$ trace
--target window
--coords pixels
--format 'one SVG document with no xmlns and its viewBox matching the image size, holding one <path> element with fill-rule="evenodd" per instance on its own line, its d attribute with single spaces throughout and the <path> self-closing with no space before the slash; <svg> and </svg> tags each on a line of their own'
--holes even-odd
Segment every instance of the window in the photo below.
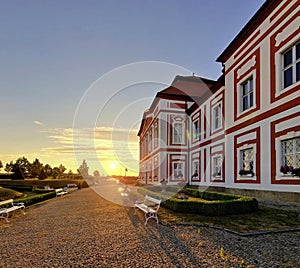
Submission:
<svg viewBox="0 0 300 268">
<path fill-rule="evenodd" d="M 158 145 L 158 119 L 156 119 L 154 123 L 154 147 L 156 148 Z"/>
<path fill-rule="evenodd" d="M 176 179 L 180 179 L 183 178 L 184 164 L 179 162 L 175 163 L 173 163 L 174 178 Z"/>
<path fill-rule="evenodd" d="M 300 81 L 300 43 L 298 43 L 287 50 L 282 56 L 282 62 L 283 68 L 282 72 L 283 80 L 283 89 L 284 89 L 297 82 Z"/>
<path fill-rule="evenodd" d="M 241 95 L 240 93 L 241 99 L 241 106 L 240 104 L 241 110 L 242 112 L 247 110 L 252 107 L 253 107 L 253 77 L 250 78 L 242 84 L 241 85 Z"/>
<path fill-rule="evenodd" d="M 153 140 L 152 132 L 152 128 L 150 128 L 149 133 L 149 138 L 148 149 L 150 153 L 152 152 Z"/>
<path fill-rule="evenodd" d="M 300 168 L 300 137 L 295 138 L 286 140 L 285 140 L 281 142 L 282 160 L 282 166 L 287 168 L 288 169 L 293 169 L 291 168 L 297 169 L 295 168 Z"/>
<path fill-rule="evenodd" d="M 199 165 L 199 162 L 197 161 L 193 161 L 192 166 L 192 179 L 198 179 L 199 173 L 198 169 Z"/>
<path fill-rule="evenodd" d="M 254 150 L 253 148 L 249 148 L 240 151 L 240 168 L 239 175 L 244 176 L 251 175 L 249 176 L 254 176 Z"/>
<path fill-rule="evenodd" d="M 220 178 L 222 174 L 222 157 L 220 156 L 216 156 L 212 158 L 212 176 L 218 178 Z"/>
<path fill-rule="evenodd" d="M 183 143 L 183 125 L 184 124 L 176 122 L 178 123 L 174 123 L 173 132 L 173 141 L 175 144 L 179 144 Z"/>
<path fill-rule="evenodd" d="M 217 104 L 213 109 L 213 130 L 216 130 L 222 127 L 222 116 L 221 103 Z"/>
<path fill-rule="evenodd" d="M 193 140 L 197 140 L 199 137 L 199 120 L 197 120 L 193 122 Z"/>
<path fill-rule="evenodd" d="M 155 156 L 154 159 L 154 178 L 157 178 L 158 176 L 158 156 Z"/>
</svg>

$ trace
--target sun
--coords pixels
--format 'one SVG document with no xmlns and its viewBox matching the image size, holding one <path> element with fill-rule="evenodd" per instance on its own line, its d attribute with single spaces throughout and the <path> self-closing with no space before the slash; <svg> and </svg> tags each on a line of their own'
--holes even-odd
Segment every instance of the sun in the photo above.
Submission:
<svg viewBox="0 0 300 268">
<path fill-rule="evenodd" d="M 115 163 L 111 163 L 109 166 L 109 167 L 111 170 L 115 170 L 116 168 L 116 164 Z"/>
</svg>

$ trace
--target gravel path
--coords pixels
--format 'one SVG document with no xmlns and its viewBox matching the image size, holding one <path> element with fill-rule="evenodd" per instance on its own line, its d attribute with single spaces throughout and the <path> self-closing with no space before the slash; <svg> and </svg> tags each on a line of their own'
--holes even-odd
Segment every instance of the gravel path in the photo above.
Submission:
<svg viewBox="0 0 300 268">
<path fill-rule="evenodd" d="M 140 212 L 135 215 L 133 208 L 125 207 L 111 203 L 102 198 L 90 189 L 83 189 L 66 196 L 53 199 L 42 204 L 27 209 L 26 215 L 14 215 L 8 225 L 1 219 L 0 226 L 0 258 L 1 256 L 0 267 L 110 267 L 248 267 L 300 267 L 300 232 L 256 236 L 258 237 L 242 237 L 223 231 L 203 227 L 199 228 L 191 226 L 176 226 L 170 227 L 156 224 L 154 220 L 150 220 L 147 227 L 144 226 L 144 215 Z"/>
</svg>

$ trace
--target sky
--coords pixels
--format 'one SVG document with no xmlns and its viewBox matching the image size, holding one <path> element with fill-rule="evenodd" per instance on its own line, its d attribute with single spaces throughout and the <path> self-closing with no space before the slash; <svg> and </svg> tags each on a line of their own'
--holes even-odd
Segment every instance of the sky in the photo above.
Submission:
<svg viewBox="0 0 300 268">
<path fill-rule="evenodd" d="M 137 175 L 139 151 L 137 134 L 143 113 L 151 104 L 156 93 L 171 83 L 176 74 L 185 75 L 194 74 L 216 80 L 221 74 L 222 65 L 214 61 L 228 45 L 264 2 L 263 0 L 244 1 L 240 0 L 164 0 L 160 1 L 146 0 L 105 1 L 101 0 L 26 0 L 0 0 L 0 159 L 4 165 L 25 155 L 32 162 L 36 157 L 44 164 L 48 163 L 53 167 L 62 164 L 69 170 L 75 171 L 84 159 L 88 162 L 91 174 L 98 169 L 102 175 L 111 174 L 124 175 L 125 168 L 129 169 L 126 175 Z"/>
</svg>

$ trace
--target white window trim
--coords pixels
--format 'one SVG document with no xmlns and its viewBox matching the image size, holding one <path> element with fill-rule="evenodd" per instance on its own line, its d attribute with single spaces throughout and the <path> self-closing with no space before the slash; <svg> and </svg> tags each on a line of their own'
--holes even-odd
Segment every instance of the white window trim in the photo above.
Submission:
<svg viewBox="0 0 300 268">
<path fill-rule="evenodd" d="M 158 147 L 159 131 L 159 126 L 158 122 L 159 122 L 157 118 L 154 122 L 154 148 L 157 148 Z"/>
<path fill-rule="evenodd" d="M 246 144 L 238 148 L 237 153 L 237 167 L 238 167 L 236 176 L 237 178 L 237 180 L 243 180 L 247 179 L 248 180 L 257 180 L 256 171 L 256 161 L 257 163 L 256 155 L 257 151 L 256 144 Z M 242 150 L 253 149 L 253 168 L 254 176 L 242 175 L 242 177 L 239 173 L 240 169 L 241 169 L 242 159 L 241 160 Z"/>
<path fill-rule="evenodd" d="M 222 129 L 223 125 L 223 121 L 222 106 L 222 102 L 219 102 L 217 103 L 213 106 L 211 111 L 212 113 L 212 132 L 215 132 L 221 129 Z M 216 128 L 215 123 L 216 120 L 215 119 L 216 115 L 215 117 L 215 111 L 219 105 L 220 107 L 220 123 L 218 128 Z"/>
<path fill-rule="evenodd" d="M 157 156 L 154 156 L 153 161 L 153 165 L 154 177 L 158 177 L 159 173 L 159 155 L 155 155 Z M 156 173 L 157 171 L 157 175 Z"/>
<path fill-rule="evenodd" d="M 180 164 L 182 165 L 182 169 L 180 169 L 182 173 L 184 179 L 185 175 L 185 171 L 184 173 L 185 168 L 185 164 L 184 162 L 176 161 L 177 162 L 172 162 L 172 176 L 173 180 L 180 180 L 180 178 L 176 178 L 175 175 L 175 164 Z"/>
<path fill-rule="evenodd" d="M 275 140 L 276 158 L 276 175 L 275 179 L 276 181 L 285 180 L 288 178 L 290 180 L 292 180 L 299 181 L 300 179 L 299 177 L 293 176 L 288 174 L 284 174 L 280 172 L 280 168 L 282 164 L 281 160 L 282 160 L 281 142 L 285 140 L 290 139 L 296 138 L 300 136 L 300 132 L 293 131 L 288 133 L 287 134 L 276 138 Z"/>
<path fill-rule="evenodd" d="M 199 160 L 193 160 L 192 163 L 192 173 L 191 171 L 192 175 L 191 173 L 192 177 L 194 174 L 194 166 L 195 162 L 198 168 L 197 170 L 198 172 L 198 176 L 196 177 L 191 178 L 191 180 L 198 180 L 199 178 Z"/>
<path fill-rule="evenodd" d="M 237 88 L 238 88 L 237 95 L 238 102 L 237 105 L 238 116 L 243 115 L 243 114 L 255 109 L 256 109 L 257 106 L 256 101 L 256 72 L 254 69 L 247 77 L 238 83 Z M 245 84 L 252 76 L 253 82 L 253 106 L 245 110 L 242 110 L 242 94 L 243 84 Z"/>
<path fill-rule="evenodd" d="M 211 173 L 212 171 L 211 177 L 214 179 L 222 179 L 223 177 L 223 173 L 222 169 L 223 163 L 223 155 L 221 154 L 216 154 L 211 157 L 212 164 L 211 166 L 212 168 Z M 219 176 L 214 176 L 214 159 L 216 159 L 217 158 L 221 158 L 221 163 L 222 163 L 220 167 L 221 167 L 221 175 Z"/>
<path fill-rule="evenodd" d="M 193 134 L 192 139 L 194 141 L 195 141 L 199 140 L 200 134 L 200 123 L 199 119 L 197 119 L 193 121 L 192 124 L 192 136 Z M 196 133 L 195 125 L 196 121 L 198 125 L 198 130 Z"/>
<path fill-rule="evenodd" d="M 295 49 L 296 45 L 300 44 L 300 41 L 293 44 L 288 47 L 283 51 L 281 53 L 281 86 L 281 90 L 283 90 L 287 88 L 293 87 L 297 82 L 295 81 L 296 77 L 296 68 L 295 68 L 297 63 L 300 62 L 300 60 L 299 58 L 296 62 L 295 55 Z M 290 67 L 294 67 L 293 70 L 294 68 L 293 76 L 293 80 L 291 85 L 287 87 L 284 87 L 284 70 L 289 68 L 284 68 L 284 59 L 283 55 L 289 50 L 291 49 L 292 47 L 292 64 L 288 66 Z M 300 82 L 299 80 L 298 82 Z"/>
<path fill-rule="evenodd" d="M 283 82 L 284 84 L 283 77 L 283 71 L 282 73 L 283 67 L 283 55 L 288 49 L 297 44 L 298 44 L 299 40 L 299 37 L 297 36 L 291 40 L 286 44 L 278 51 L 276 52 L 275 57 L 275 68 L 276 90 L 275 97 L 277 97 L 295 87 L 299 85 L 300 85 L 300 81 L 297 82 L 285 88 L 283 88 Z"/>
<path fill-rule="evenodd" d="M 173 124 L 173 132 L 172 134 L 173 144 L 184 144 L 185 138 L 185 130 L 184 126 L 185 127 L 183 122 L 174 121 Z M 176 141 L 175 140 L 175 126 L 176 124 L 180 124 L 182 127 L 181 140 L 180 142 Z"/>
</svg>

